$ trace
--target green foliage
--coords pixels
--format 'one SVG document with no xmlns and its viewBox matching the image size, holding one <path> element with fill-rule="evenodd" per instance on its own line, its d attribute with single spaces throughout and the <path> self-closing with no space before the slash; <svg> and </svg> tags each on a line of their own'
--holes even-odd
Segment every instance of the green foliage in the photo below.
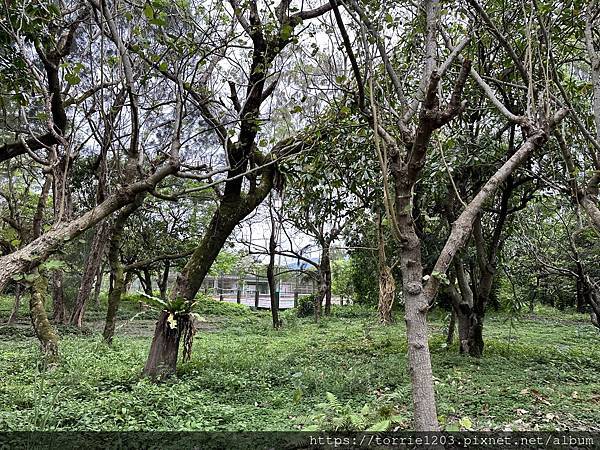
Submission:
<svg viewBox="0 0 600 450">
<path fill-rule="evenodd" d="M 377 262 L 371 253 L 364 251 L 357 251 L 352 254 L 351 260 L 351 274 L 355 295 L 355 302 L 368 305 L 376 305 L 378 302 L 379 288 L 378 281 Z"/>
<path fill-rule="evenodd" d="M 176 377 L 167 383 L 157 385 L 140 378 L 156 319 L 148 320 L 143 334 L 129 334 L 119 327 L 113 348 L 102 344 L 98 331 L 85 335 L 69 335 L 60 330 L 62 364 L 53 372 L 41 374 L 36 370 L 39 353 L 33 334 L 13 334 L 10 339 L 0 339 L 0 430 L 201 430 L 214 431 L 237 430 L 346 429 L 388 428 L 411 429 L 411 395 L 406 363 L 405 327 L 402 321 L 387 327 L 378 326 L 374 317 L 329 318 L 326 327 L 316 326 L 310 318 L 296 320 L 295 326 L 272 331 L 269 316 L 247 311 L 255 320 L 231 315 L 228 321 L 217 321 L 218 317 L 203 313 L 210 317 L 195 342 L 191 361 L 181 365 Z M 431 351 L 440 419 L 447 430 L 471 425 L 474 430 L 489 429 L 588 429 L 600 422 L 598 403 L 600 347 L 597 331 L 585 321 L 573 322 L 556 311 L 539 310 L 535 316 L 524 316 L 512 329 L 502 314 L 490 313 L 486 319 L 486 355 L 481 361 L 459 356 L 455 345 L 444 349 L 442 314 L 432 313 Z M 11 304 L 4 296 L 0 301 L 0 313 L 4 319 Z M 211 301 L 211 307 L 240 309 L 237 305 Z M 210 300 L 198 299 L 197 306 Z"/>
<path fill-rule="evenodd" d="M 352 263 L 350 259 L 337 259 L 332 262 L 332 293 L 345 299 L 352 298 L 354 291 L 354 286 L 352 282 L 352 276 L 353 272 L 352 267 Z"/>
<path fill-rule="evenodd" d="M 309 317 L 314 316 L 315 310 L 315 294 L 310 294 L 312 295 L 300 296 L 299 295 L 297 309 L 296 307 L 298 317 Z"/>
<path fill-rule="evenodd" d="M 242 276 L 255 266 L 252 259 L 240 253 L 236 253 L 226 250 L 222 250 L 218 255 L 211 267 L 209 273 L 210 275 L 215 276 L 229 274 L 236 274 Z"/>
<path fill-rule="evenodd" d="M 384 399 L 379 398 L 370 405 L 366 403 L 358 411 L 354 410 L 350 402 L 342 404 L 336 396 L 330 392 L 326 392 L 326 402 L 319 403 L 314 407 L 318 413 L 303 419 L 314 424 L 303 427 L 303 431 L 316 431 L 320 430 L 343 431 L 388 431 L 393 424 L 400 424 L 404 421 L 404 417 L 395 413 L 395 408 Z"/>
<path fill-rule="evenodd" d="M 196 297 L 196 301 L 193 310 L 199 314 L 208 315 L 212 315 L 230 317 L 249 317 L 253 315 L 253 313 L 248 306 L 235 303 L 217 301 L 211 297 L 204 296 L 203 294 Z"/>
</svg>

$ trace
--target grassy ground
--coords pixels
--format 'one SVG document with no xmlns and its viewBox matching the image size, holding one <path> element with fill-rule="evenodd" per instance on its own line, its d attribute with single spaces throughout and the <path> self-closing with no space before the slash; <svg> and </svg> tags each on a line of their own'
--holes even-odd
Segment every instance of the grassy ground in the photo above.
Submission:
<svg viewBox="0 0 600 450">
<path fill-rule="evenodd" d="M 177 377 L 157 386 L 139 377 L 151 340 L 152 315 L 148 313 L 121 323 L 113 349 L 100 342 L 102 310 L 90 312 L 90 329 L 83 333 L 61 327 L 61 366 L 48 374 L 37 371 L 39 352 L 25 317 L 16 327 L 0 326 L 0 430 L 248 430 L 410 428 L 410 391 L 406 366 L 406 348 L 403 322 L 387 327 L 376 325 L 373 312 L 355 307 L 335 308 L 335 316 L 316 325 L 309 319 L 296 319 L 292 311 L 284 313 L 285 328 L 277 333 L 270 329 L 268 312 L 255 313 L 238 305 L 202 304 L 199 311 L 208 319 L 195 340 L 192 361 L 181 365 Z M 439 413 L 446 429 L 600 429 L 600 334 L 587 323 L 586 317 L 545 310 L 513 322 L 501 315 L 491 315 L 487 320 L 485 357 L 479 360 L 459 356 L 455 347 L 445 348 L 443 313 L 433 314 L 430 339 Z M 11 306 L 6 298 L 0 302 L 0 320 L 5 321 Z M 135 304 L 126 304 L 120 318 L 131 318 L 135 313 Z"/>
</svg>

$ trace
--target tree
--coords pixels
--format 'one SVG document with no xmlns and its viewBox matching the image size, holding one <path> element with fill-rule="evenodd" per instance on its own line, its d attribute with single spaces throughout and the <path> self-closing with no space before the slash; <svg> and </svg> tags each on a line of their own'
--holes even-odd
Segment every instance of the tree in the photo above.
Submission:
<svg viewBox="0 0 600 450">
<path fill-rule="evenodd" d="M 177 278 L 171 291 L 171 310 L 163 311 L 158 321 L 147 361 L 144 370 L 145 375 L 155 378 L 167 376 L 175 372 L 179 345 L 183 330 L 190 326 L 190 306 L 208 271 L 233 229 L 263 201 L 276 183 L 278 175 L 277 161 L 299 151 L 304 146 L 306 138 L 302 135 L 287 137 L 272 145 L 269 153 L 259 151 L 260 138 L 261 106 L 271 96 L 277 85 L 277 80 L 268 85 L 267 78 L 284 48 L 297 39 L 294 34 L 297 26 L 304 20 L 320 16 L 331 9 L 327 4 L 313 9 L 303 10 L 293 13 L 289 9 L 289 3 L 283 2 L 273 11 L 261 11 L 256 1 L 251 1 L 247 11 L 241 9 L 237 2 L 232 2 L 235 19 L 250 41 L 251 49 L 250 60 L 243 63 L 249 69 L 238 76 L 245 76 L 248 82 L 244 101 L 239 101 L 236 83 L 230 82 L 231 92 L 230 103 L 233 107 L 228 113 L 236 118 L 235 127 L 228 129 L 221 119 L 208 107 L 209 98 L 205 94 L 206 84 L 196 89 L 189 85 L 186 91 L 194 100 L 204 119 L 213 125 L 229 165 L 218 205 L 205 234 Z M 177 326 L 172 328 L 169 321 L 176 317 Z M 174 76 L 167 70 L 160 70 L 169 77 Z M 231 135 L 236 135 L 237 139 L 233 140 Z"/>
<path fill-rule="evenodd" d="M 446 273 L 456 253 L 464 246 L 472 231 L 475 221 L 484 205 L 496 190 L 525 159 L 546 142 L 553 127 L 562 120 L 568 111 L 562 108 L 555 113 L 535 117 L 530 108 L 528 115 L 518 116 L 507 110 L 467 59 L 458 56 L 471 39 L 465 38 L 456 46 L 452 45 L 450 36 L 444 36 L 450 48 L 446 61 L 438 64 L 438 39 L 442 37 L 440 31 L 440 5 L 437 0 L 423 1 L 425 21 L 422 52 L 423 62 L 416 77 L 420 81 L 413 100 L 407 101 L 401 79 L 387 55 L 382 37 L 362 6 L 355 1 L 350 3 L 349 10 L 359 17 L 364 42 L 368 42 L 367 33 L 369 33 L 389 77 L 389 86 L 402 111 L 387 119 L 382 113 L 387 109 L 378 104 L 374 88 L 376 84 L 371 77 L 365 83 L 338 9 L 334 8 L 337 23 L 343 38 L 346 51 L 353 64 L 354 77 L 359 86 L 357 103 L 372 129 L 384 176 L 384 199 L 387 213 L 400 246 L 400 262 L 407 329 L 409 364 L 412 386 L 416 430 L 439 430 L 436 411 L 431 364 L 428 348 L 426 314 L 434 300 L 441 283 L 447 280 Z M 427 161 L 428 149 L 433 133 L 446 125 L 466 108 L 466 102 L 462 102 L 462 94 L 469 75 L 475 79 L 486 95 L 507 119 L 519 125 L 524 131 L 525 138 L 518 149 L 487 180 L 457 218 L 430 275 L 424 275 L 421 254 L 421 239 L 416 230 L 413 214 L 414 199 L 417 182 Z M 456 59 L 462 62 L 446 108 L 442 108 L 438 94 L 442 78 Z M 505 49 L 527 82 L 534 75 L 527 71 L 504 37 L 492 27 L 495 33 L 505 45 Z M 474 9 L 483 16 L 481 7 L 470 1 Z M 372 70 L 373 65 L 371 56 L 366 65 Z M 551 109 L 549 103 L 544 111 Z"/>
</svg>

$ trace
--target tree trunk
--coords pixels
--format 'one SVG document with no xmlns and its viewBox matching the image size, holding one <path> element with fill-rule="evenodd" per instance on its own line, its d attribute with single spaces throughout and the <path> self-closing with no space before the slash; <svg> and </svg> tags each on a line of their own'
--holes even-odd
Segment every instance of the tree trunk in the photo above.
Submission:
<svg viewBox="0 0 600 450">
<path fill-rule="evenodd" d="M 101 267 L 105 247 L 109 236 L 107 236 L 108 226 L 107 221 L 103 221 L 97 228 L 91 244 L 90 252 L 87 257 L 81 280 L 80 286 L 73 308 L 72 314 L 70 320 L 70 324 L 81 328 L 83 321 L 85 311 L 85 307 L 92 291 L 94 282 Z"/>
<path fill-rule="evenodd" d="M 483 336 L 482 332 L 485 307 L 484 299 L 477 295 L 474 296 L 473 291 L 469 285 L 462 261 L 457 256 L 453 263 L 459 288 L 460 294 L 454 292 L 450 289 L 452 304 L 458 327 L 459 341 L 459 353 L 477 357 L 481 357 L 483 350 Z M 488 274 L 477 287 L 472 287 L 480 292 L 489 292 L 487 287 L 491 286 L 490 275 L 493 279 L 493 276 Z"/>
<path fill-rule="evenodd" d="M 264 84 L 264 73 L 255 72 L 253 67 L 249 90 L 253 94 L 248 96 L 246 104 L 252 109 L 245 114 L 245 118 L 242 122 L 238 143 L 226 148 L 230 165 L 234 168 L 228 171 L 229 180 L 225 184 L 222 197 L 201 241 L 177 278 L 171 292 L 171 298 L 185 300 L 184 308 L 188 308 L 201 286 L 204 279 L 215 259 L 234 228 L 260 204 L 272 190 L 275 177 L 277 173 L 275 165 L 266 166 L 260 173 L 260 183 L 256 178 L 250 179 L 247 193 L 241 192 L 245 180 L 241 177 L 249 163 L 249 156 L 253 150 L 253 143 L 256 136 L 256 119 L 259 115 L 262 88 Z M 142 374 L 153 377 L 166 376 L 175 372 L 180 335 L 184 330 L 179 326 L 174 330 L 165 328 L 168 324 L 163 314 L 157 323 L 147 362 Z M 189 315 L 178 315 L 178 320 L 189 320 Z M 285 140 L 281 145 L 288 145 L 289 141 Z M 300 150 L 299 146 L 291 147 Z M 187 355 L 192 350 L 188 348 Z M 186 323 L 186 329 L 190 326 Z"/>
<path fill-rule="evenodd" d="M 99 298 L 100 298 L 100 294 L 102 286 L 103 277 L 104 271 L 104 264 L 98 268 L 98 273 L 97 271 L 96 277 L 93 297 L 94 303 L 96 306 L 99 310 L 101 306 Z"/>
<path fill-rule="evenodd" d="M 448 331 L 446 340 L 446 344 L 448 347 L 452 345 L 454 341 L 454 337 L 456 326 L 456 314 L 454 310 L 452 308 L 448 327 Z"/>
<path fill-rule="evenodd" d="M 131 288 L 133 281 L 133 277 L 134 273 L 131 271 L 127 271 L 125 274 L 124 288 L 124 292 L 122 293 L 127 294 L 131 289 Z"/>
<path fill-rule="evenodd" d="M 8 320 L 7 325 L 12 325 L 16 322 L 21 302 L 21 285 L 18 283 L 16 283 L 15 288 L 14 302 L 12 310 Z"/>
<path fill-rule="evenodd" d="M 579 276 L 576 280 L 576 311 L 579 313 L 585 313 L 586 309 L 586 303 L 584 283 Z"/>
<path fill-rule="evenodd" d="M 319 267 L 319 284 L 318 289 L 313 301 L 314 305 L 314 315 L 315 323 L 318 322 L 322 314 L 322 310 L 323 300 L 326 295 L 326 281 L 323 273 Z"/>
<path fill-rule="evenodd" d="M 395 283 L 391 269 L 387 264 L 385 252 L 385 242 L 383 233 L 383 229 L 381 217 L 381 213 L 378 212 L 377 217 L 378 239 L 378 255 L 379 277 L 379 290 L 378 313 L 380 323 L 386 325 L 392 324 L 393 320 L 392 308 L 395 295 Z"/>
<path fill-rule="evenodd" d="M 432 368 L 428 342 L 427 314 L 429 307 L 428 299 L 423 290 L 423 272 L 421 256 L 421 244 L 415 229 L 412 217 L 412 186 L 397 176 L 396 180 L 396 218 L 401 235 L 400 258 L 402 277 L 402 286 L 405 303 L 405 317 L 408 348 L 408 367 L 411 380 L 414 420 L 414 429 L 418 431 L 439 431 Z"/>
<path fill-rule="evenodd" d="M 439 430 L 436 407 L 432 368 L 428 344 L 428 330 L 426 318 L 428 302 L 422 291 L 420 268 L 412 262 L 403 265 L 403 290 L 405 301 L 405 317 L 407 329 L 408 353 L 408 363 L 412 386 L 412 392 L 414 412 L 414 425 L 416 431 L 435 431 Z"/>
<path fill-rule="evenodd" d="M 122 210 L 115 219 L 110 234 L 110 240 L 108 253 L 110 269 L 110 282 L 107 313 L 103 335 L 104 341 L 110 345 L 112 342 L 114 334 L 117 314 L 125 284 L 124 273 L 124 268 L 121 259 L 120 252 L 125 224 L 132 213 L 140 207 L 143 202 L 145 195 L 140 195 L 134 202 Z"/>
<path fill-rule="evenodd" d="M 162 275 L 162 276 L 158 282 L 159 289 L 160 291 L 160 296 L 162 299 L 166 299 L 167 297 L 168 282 L 170 270 L 171 263 L 169 259 L 164 262 L 164 269 Z"/>
<path fill-rule="evenodd" d="M 270 210 L 271 230 L 269 242 L 269 262 L 267 268 L 267 279 L 269 287 L 271 312 L 273 328 L 277 330 L 281 328 L 281 321 L 279 317 L 279 293 L 277 290 L 275 274 L 275 259 L 277 243 L 277 231 L 273 213 L 273 207 L 271 203 Z"/>
<path fill-rule="evenodd" d="M 150 271 L 147 267 L 142 270 L 144 281 L 143 285 L 146 295 L 152 296 L 153 294 L 153 290 L 152 279 Z"/>
<path fill-rule="evenodd" d="M 586 291 L 586 298 L 587 302 L 590 307 L 590 316 L 591 322 L 595 327 L 600 328 L 600 294 L 598 291 L 597 287 L 591 280 L 588 276 L 585 277 Z"/>
<path fill-rule="evenodd" d="M 318 290 L 314 298 L 314 314 L 315 322 L 318 322 L 322 314 L 323 306 L 323 302 L 325 299 L 325 314 L 330 316 L 331 310 L 331 273 L 330 250 L 330 242 L 325 240 L 320 240 L 321 250 L 321 256 L 318 268 L 318 276 L 319 283 Z"/>
<path fill-rule="evenodd" d="M 52 279 L 52 286 L 53 308 L 53 313 L 52 320 L 56 323 L 63 324 L 67 323 L 67 318 L 63 284 L 64 273 L 60 270 L 53 272 Z"/>
<path fill-rule="evenodd" d="M 32 283 L 30 291 L 31 295 L 29 304 L 32 323 L 35 333 L 40 343 L 43 363 L 44 367 L 51 366 L 57 364 L 59 359 L 58 342 L 58 336 L 49 321 L 44 308 L 44 302 L 47 290 L 48 283 L 47 278 L 36 269 L 31 274 L 36 277 Z"/>
<path fill-rule="evenodd" d="M 379 268 L 379 294 L 378 311 L 380 324 L 389 325 L 393 323 L 393 315 L 392 310 L 396 287 L 391 268 L 386 265 Z"/>
<path fill-rule="evenodd" d="M 106 319 L 103 334 L 103 338 L 106 343 L 111 345 L 113 340 L 116 323 L 116 319 L 124 286 L 124 278 L 123 265 L 120 260 L 120 255 L 119 251 L 120 243 L 120 237 L 116 231 L 112 237 L 109 249 L 110 281 L 108 297 L 108 303 Z"/>
<path fill-rule="evenodd" d="M 166 311 L 162 311 L 156 325 L 155 333 L 152 341 L 148 358 L 143 373 L 150 378 L 158 380 L 166 378 L 175 373 L 178 356 L 179 345 L 183 332 L 187 325 L 186 322 L 190 319 L 188 315 L 176 315 L 174 319 L 171 312 Z M 169 320 L 176 320 L 176 325 L 174 328 Z"/>
<path fill-rule="evenodd" d="M 332 277 L 331 270 L 327 270 L 329 271 L 326 274 L 326 281 L 325 304 L 325 313 L 326 317 L 331 315 L 332 300 L 332 292 L 331 288 L 332 284 Z"/>
</svg>

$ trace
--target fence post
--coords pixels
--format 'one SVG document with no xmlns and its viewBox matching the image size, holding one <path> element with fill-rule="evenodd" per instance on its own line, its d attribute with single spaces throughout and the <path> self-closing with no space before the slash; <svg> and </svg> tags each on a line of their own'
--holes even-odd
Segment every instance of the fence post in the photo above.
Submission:
<svg viewBox="0 0 600 450">
<path fill-rule="evenodd" d="M 241 302 L 241 291 L 239 288 L 237 291 L 237 304 L 240 304 Z"/>
<path fill-rule="evenodd" d="M 294 294 L 294 308 L 297 308 L 298 306 L 298 301 L 299 295 L 298 291 L 295 291 Z"/>
<path fill-rule="evenodd" d="M 254 300 L 255 304 L 255 308 L 258 309 L 259 305 L 259 294 L 258 285 L 257 288 L 255 291 L 255 296 Z"/>
</svg>

